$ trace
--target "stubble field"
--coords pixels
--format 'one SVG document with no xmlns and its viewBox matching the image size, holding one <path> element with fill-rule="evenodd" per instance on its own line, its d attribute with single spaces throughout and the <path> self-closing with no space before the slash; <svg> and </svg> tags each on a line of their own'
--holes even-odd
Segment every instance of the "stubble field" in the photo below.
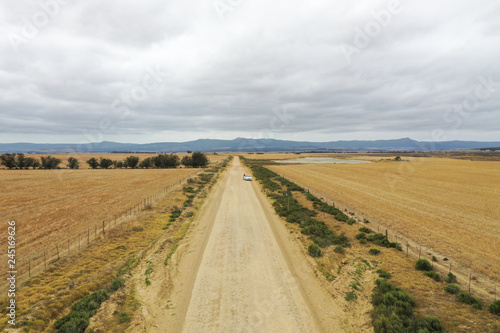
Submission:
<svg viewBox="0 0 500 333">
<path fill-rule="evenodd" d="M 325 197 L 353 210 L 360 215 L 374 220 L 425 246 L 456 259 L 463 265 L 497 280 L 500 280 L 500 211 L 498 207 L 500 200 L 500 161 L 473 161 L 439 158 L 403 158 L 407 161 L 348 165 L 271 165 L 271 169 L 304 185 Z"/>
<path fill-rule="evenodd" d="M 106 230 L 113 226 L 115 216 L 119 219 L 132 208 L 143 202 L 143 200 L 174 186 L 203 169 L 154 169 L 78 170 L 0 170 L 0 204 L 1 208 L 0 217 L 2 221 L 16 221 L 16 241 L 17 265 L 21 277 L 25 278 L 28 274 L 29 259 L 31 259 L 32 273 L 44 268 L 45 264 L 56 256 L 58 249 L 63 256 L 68 253 L 68 239 L 71 252 L 87 244 L 88 240 L 92 241 L 102 230 L 102 221 L 106 221 Z M 0 239 L 0 247 L 6 248 L 7 239 Z"/>
</svg>

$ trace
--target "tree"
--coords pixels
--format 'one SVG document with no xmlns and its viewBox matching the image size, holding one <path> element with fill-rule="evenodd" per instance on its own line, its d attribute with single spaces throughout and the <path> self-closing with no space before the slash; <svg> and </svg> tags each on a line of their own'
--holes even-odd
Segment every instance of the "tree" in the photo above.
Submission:
<svg viewBox="0 0 500 333">
<path fill-rule="evenodd" d="M 187 169 L 187 167 L 191 167 L 193 166 L 193 162 L 191 157 L 189 156 L 184 156 L 181 161 L 181 164 L 185 166 Z"/>
<path fill-rule="evenodd" d="M 398 156 L 393 159 L 396 161 L 401 161 L 401 157 L 399 156 Z"/>
<path fill-rule="evenodd" d="M 101 156 L 99 166 L 103 169 L 107 169 L 113 165 L 113 161 L 111 159 L 103 158 Z"/>
<path fill-rule="evenodd" d="M 97 169 L 98 165 L 99 167 L 99 163 L 96 158 L 92 158 L 86 161 L 86 163 L 93 169 Z"/>
<path fill-rule="evenodd" d="M 206 167 L 208 164 L 208 159 L 204 153 L 198 152 L 194 152 L 192 155 L 192 166 L 197 168 Z"/>
<path fill-rule="evenodd" d="M 72 157 L 69 157 L 67 161 L 68 161 L 68 167 L 71 169 L 79 169 L 79 162 L 76 158 Z"/>
<path fill-rule="evenodd" d="M 1 162 L 1 164 L 8 168 L 8 169 L 12 169 L 16 167 L 17 166 L 16 159 L 15 161 L 16 154 L 11 154 L 7 153 L 0 156 Z"/>
<path fill-rule="evenodd" d="M 154 165 L 151 157 L 148 157 L 140 162 L 139 167 L 142 168 L 152 168 Z"/>
<path fill-rule="evenodd" d="M 175 168 L 179 166 L 180 165 L 180 161 L 179 157 L 175 154 L 160 154 L 152 158 L 152 160 L 156 168 Z"/>
<path fill-rule="evenodd" d="M 25 162 L 26 168 L 32 167 L 33 169 L 41 167 L 40 166 L 40 162 L 34 158 L 30 157 L 28 157 Z"/>
<path fill-rule="evenodd" d="M 54 169 L 58 168 L 58 167 L 61 162 L 61 160 L 51 156 L 46 156 L 48 157 L 41 157 L 41 165 L 43 169 Z"/>
<path fill-rule="evenodd" d="M 136 169 L 139 163 L 139 157 L 135 156 L 130 156 L 126 158 L 124 164 L 125 168 L 129 168 Z"/>
<path fill-rule="evenodd" d="M 120 169 L 125 167 L 124 162 L 122 161 L 116 161 L 115 166 L 116 168 L 120 168 Z"/>
<path fill-rule="evenodd" d="M 27 163 L 27 159 L 24 154 L 20 153 L 18 155 L 17 153 L 16 161 L 17 167 L 19 167 L 21 169 L 26 168 L 27 170 L 28 166 Z"/>
</svg>

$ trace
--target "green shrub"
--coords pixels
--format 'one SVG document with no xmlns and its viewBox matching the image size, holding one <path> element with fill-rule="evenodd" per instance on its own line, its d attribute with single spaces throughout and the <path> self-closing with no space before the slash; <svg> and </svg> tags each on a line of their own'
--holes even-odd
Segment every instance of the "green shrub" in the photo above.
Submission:
<svg viewBox="0 0 500 333">
<path fill-rule="evenodd" d="M 309 245 L 308 250 L 309 254 L 313 257 L 321 257 L 322 253 L 322 252 L 319 246 L 318 245 L 313 243 Z"/>
<path fill-rule="evenodd" d="M 373 248 L 372 247 L 369 251 L 369 254 L 373 255 L 377 255 L 381 253 L 381 251 L 377 249 Z"/>
<path fill-rule="evenodd" d="M 368 228 L 364 227 L 360 228 L 359 227 L 359 231 L 367 234 L 372 233 L 372 230 Z"/>
<path fill-rule="evenodd" d="M 448 284 L 444 289 L 446 292 L 457 295 L 460 291 L 460 287 L 456 285 L 452 284 Z"/>
<path fill-rule="evenodd" d="M 378 269 L 377 272 L 380 275 L 378 276 L 385 279 L 389 279 L 391 278 L 391 274 L 388 272 L 381 269 Z"/>
<path fill-rule="evenodd" d="M 432 256 L 432 261 L 434 262 L 438 262 L 438 259 L 434 256 Z"/>
<path fill-rule="evenodd" d="M 360 242 L 360 244 L 364 244 L 363 245 L 367 244 L 367 240 L 365 239 L 361 239 Z"/>
<path fill-rule="evenodd" d="M 379 234 L 374 234 L 368 235 L 367 240 L 374 243 L 375 244 L 384 247 L 391 248 L 395 248 L 397 244 L 393 242 L 390 242 L 385 236 L 384 234 L 378 233 Z"/>
<path fill-rule="evenodd" d="M 191 217 L 195 214 L 194 213 L 193 211 L 189 211 L 186 215 L 186 217 Z"/>
<path fill-rule="evenodd" d="M 439 274 L 433 271 L 427 271 L 423 273 L 425 274 L 425 275 L 432 278 L 433 279 L 438 282 L 442 281 L 441 280 L 441 278 Z"/>
<path fill-rule="evenodd" d="M 424 318 L 417 320 L 413 323 L 414 332 L 422 333 L 431 332 L 443 332 L 444 328 L 438 319 L 433 317 L 424 317 Z"/>
<path fill-rule="evenodd" d="M 120 312 L 119 317 L 119 322 L 122 323 L 129 322 L 131 320 L 131 316 L 130 315 L 128 312 Z"/>
<path fill-rule="evenodd" d="M 376 279 L 376 287 L 372 295 L 372 303 L 374 307 L 372 314 L 374 329 L 376 333 L 399 332 L 417 332 L 421 333 L 436 332 L 441 332 L 444 330 L 439 320 L 431 317 L 426 317 L 418 320 L 414 318 L 413 308 L 416 304 L 416 301 L 404 291 L 394 286 L 385 279 Z"/>
<path fill-rule="evenodd" d="M 353 292 L 352 291 L 346 294 L 348 295 L 345 296 L 345 300 L 351 302 L 349 301 L 353 301 L 357 299 L 357 295 Z"/>
<path fill-rule="evenodd" d="M 114 279 L 109 287 L 109 289 L 111 292 L 115 291 L 124 286 L 125 282 L 124 278 L 118 277 Z"/>
<path fill-rule="evenodd" d="M 341 254 L 345 254 L 345 252 L 342 246 L 339 245 L 335 247 L 334 252 Z"/>
<path fill-rule="evenodd" d="M 450 272 L 445 279 L 445 283 L 446 282 L 451 284 L 452 283 L 457 283 L 457 278 L 454 274 Z"/>
<path fill-rule="evenodd" d="M 356 223 L 356 220 L 355 220 L 351 218 L 349 219 L 348 219 L 347 223 L 348 225 L 352 225 Z"/>
<path fill-rule="evenodd" d="M 417 270 L 426 271 L 431 271 L 433 270 L 433 266 L 432 265 L 428 260 L 424 259 L 420 259 L 418 260 L 417 261 L 415 267 Z"/>
<path fill-rule="evenodd" d="M 363 232 L 360 233 L 356 235 L 356 239 L 360 240 L 361 239 L 366 239 L 366 234 Z"/>
<path fill-rule="evenodd" d="M 395 248 L 399 251 L 403 251 L 401 244 L 396 244 L 396 247 Z"/>
<path fill-rule="evenodd" d="M 461 291 L 461 292 L 457 294 L 457 300 L 466 304 L 472 305 L 474 309 L 475 308 L 481 310 L 483 307 L 483 302 L 480 300 L 475 298 L 470 294 L 464 291 Z"/>
<path fill-rule="evenodd" d="M 489 307 L 489 312 L 495 315 L 500 316 L 500 300 L 495 300 Z"/>
<path fill-rule="evenodd" d="M 83 333 L 89 324 L 89 318 L 93 316 L 102 303 L 110 297 L 104 289 L 103 289 L 85 297 L 79 301 L 72 305 L 71 309 L 74 310 L 67 315 L 57 320 L 54 325 L 58 332 L 70 333 Z"/>
</svg>

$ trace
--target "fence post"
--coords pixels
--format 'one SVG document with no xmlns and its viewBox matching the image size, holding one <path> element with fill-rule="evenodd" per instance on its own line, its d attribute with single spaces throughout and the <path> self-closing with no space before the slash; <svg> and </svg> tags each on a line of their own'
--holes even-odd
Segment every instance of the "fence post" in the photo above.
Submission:
<svg viewBox="0 0 500 333">
<path fill-rule="evenodd" d="M 95 224 L 95 239 L 97 239 L 97 224 Z"/>
<path fill-rule="evenodd" d="M 79 249 L 81 249 L 81 235 L 79 235 Z"/>
<path fill-rule="evenodd" d="M 59 250 L 57 243 L 56 245 L 57 253 L 58 261 L 60 259 Z"/>
<path fill-rule="evenodd" d="M 406 246 L 407 244 L 406 248 L 407 246 L 407 258 L 408 256 L 409 252 L 408 254 L 409 248 L 408 240 Z"/>
<path fill-rule="evenodd" d="M 105 233 L 105 221 L 102 221 L 102 222 L 103 236 Z"/>
<path fill-rule="evenodd" d="M 46 257 L 46 251 L 44 251 L 44 262 L 45 270 L 47 268 Z"/>
<path fill-rule="evenodd" d="M 386 238 L 388 241 L 388 230 L 386 228 Z"/>
<path fill-rule="evenodd" d="M 451 270 L 452 264 L 450 260 L 449 273 L 451 273 Z"/>
<path fill-rule="evenodd" d="M 469 295 L 471 291 L 471 272 L 470 270 L 469 279 Z"/>
<path fill-rule="evenodd" d="M 90 242 L 90 229 L 88 226 L 88 245 Z"/>
<path fill-rule="evenodd" d="M 420 245 L 419 254 L 419 261 L 421 257 L 421 247 Z"/>
<path fill-rule="evenodd" d="M 70 253 L 70 241 L 68 238 L 68 256 Z"/>
</svg>

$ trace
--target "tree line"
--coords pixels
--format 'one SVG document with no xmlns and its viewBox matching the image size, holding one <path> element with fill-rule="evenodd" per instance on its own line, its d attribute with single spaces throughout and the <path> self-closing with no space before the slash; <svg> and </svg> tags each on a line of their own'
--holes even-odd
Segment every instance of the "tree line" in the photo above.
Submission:
<svg viewBox="0 0 500 333">
<path fill-rule="evenodd" d="M 181 160 L 177 154 L 159 154 L 153 157 L 148 157 L 142 160 L 137 156 L 130 155 L 121 161 L 113 160 L 106 158 L 102 158 L 97 159 L 93 157 L 85 162 L 93 169 L 128 168 L 132 169 L 143 168 L 147 169 L 152 168 L 162 169 L 167 168 L 176 168 L 182 165 L 187 168 L 202 168 L 207 166 L 209 161 L 206 155 L 200 152 L 195 152 L 190 155 L 184 156 Z M 14 153 L 10 153 L 0 155 L 0 163 L 9 169 L 60 169 L 61 159 L 50 156 L 42 156 L 40 161 L 31 157 L 27 157 L 21 153 L 18 154 Z M 67 167 L 70 169 L 79 169 L 80 165 L 79 160 L 70 156 L 67 160 Z"/>
</svg>

